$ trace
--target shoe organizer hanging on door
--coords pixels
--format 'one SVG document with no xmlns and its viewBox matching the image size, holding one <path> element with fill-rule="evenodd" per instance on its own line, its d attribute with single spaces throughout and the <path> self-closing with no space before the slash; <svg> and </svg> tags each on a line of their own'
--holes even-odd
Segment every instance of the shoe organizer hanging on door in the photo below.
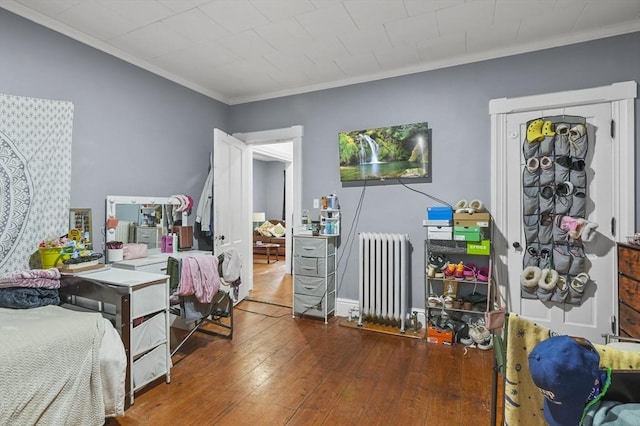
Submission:
<svg viewBox="0 0 640 426">
<path fill-rule="evenodd" d="M 524 165 L 522 174 L 523 204 L 523 223 L 526 247 L 523 259 L 523 271 L 521 277 L 521 298 L 580 305 L 590 280 L 588 273 L 588 263 L 583 246 L 594 238 L 597 224 L 586 220 L 587 190 L 587 156 L 589 141 L 585 117 L 558 116 L 533 120 L 527 123 L 527 132 L 523 144 Z"/>
</svg>

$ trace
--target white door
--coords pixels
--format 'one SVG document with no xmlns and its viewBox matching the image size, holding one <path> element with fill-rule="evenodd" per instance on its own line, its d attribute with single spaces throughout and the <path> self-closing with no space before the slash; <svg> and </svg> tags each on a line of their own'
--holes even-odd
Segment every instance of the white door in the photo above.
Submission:
<svg viewBox="0 0 640 426">
<path fill-rule="evenodd" d="M 601 341 L 601 334 L 611 332 L 611 313 L 615 312 L 614 291 L 616 281 L 615 272 L 615 239 L 611 225 L 614 202 L 614 159 L 611 132 L 611 105 L 606 103 L 592 105 L 514 113 L 507 115 L 507 133 L 510 139 L 506 149 L 507 198 L 513 201 L 509 209 L 506 238 L 512 249 L 507 259 L 508 281 L 510 285 L 510 304 L 513 310 L 543 326 L 560 333 L 585 337 L 597 342 Z M 550 302 L 521 298 L 519 286 L 526 246 L 523 223 L 522 181 L 525 164 L 523 152 L 523 142 L 526 136 L 528 121 L 544 117 L 554 117 L 563 115 L 585 117 L 588 130 L 588 149 L 585 161 L 587 174 L 587 199 L 585 219 L 599 224 L 596 236 L 592 241 L 583 243 L 587 262 L 587 268 L 591 281 L 586 289 L 580 305 Z"/>
<path fill-rule="evenodd" d="M 214 129 L 213 152 L 213 166 L 214 170 L 213 187 L 213 230 L 214 256 L 232 248 L 240 254 L 242 260 L 241 277 L 241 283 L 234 298 L 235 303 L 245 299 L 253 286 L 253 269 L 251 244 L 246 243 L 251 240 L 251 228 L 246 224 L 251 223 L 250 210 L 251 194 L 248 190 L 250 179 L 251 156 L 245 144 L 239 140 L 218 129 Z"/>
<path fill-rule="evenodd" d="M 633 234 L 635 227 L 635 182 L 633 178 L 635 169 L 635 99 L 637 95 L 637 84 L 634 80 L 593 88 L 512 98 L 492 99 L 489 104 L 491 119 L 491 205 L 495 225 L 494 238 L 496 277 L 501 293 L 506 294 L 509 304 L 507 309 L 558 332 L 585 337 L 596 342 L 602 342 L 601 333 L 616 331 L 615 320 L 617 313 L 617 290 L 615 241 L 625 241 L 625 236 Z M 590 140 L 587 161 L 588 182 L 586 218 L 601 225 L 594 241 L 585 244 L 588 260 L 587 268 L 593 279 L 581 305 L 555 304 L 538 300 L 522 300 L 520 292 L 520 275 L 522 271 L 524 238 L 522 197 L 523 143 L 526 130 L 522 124 L 532 118 L 551 117 L 555 114 L 583 116 L 587 119 Z"/>
</svg>

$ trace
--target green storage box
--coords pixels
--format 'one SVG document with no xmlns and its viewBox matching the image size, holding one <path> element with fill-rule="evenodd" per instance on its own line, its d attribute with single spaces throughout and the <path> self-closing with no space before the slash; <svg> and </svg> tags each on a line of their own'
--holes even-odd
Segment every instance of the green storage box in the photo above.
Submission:
<svg viewBox="0 0 640 426">
<path fill-rule="evenodd" d="M 487 239 L 479 242 L 467 242 L 467 254 L 478 255 L 490 255 L 490 249 L 491 241 Z"/>
<path fill-rule="evenodd" d="M 480 227 L 474 226 L 454 226 L 454 240 L 459 241 L 464 241 L 477 242 L 481 241 L 481 232 Z"/>
</svg>

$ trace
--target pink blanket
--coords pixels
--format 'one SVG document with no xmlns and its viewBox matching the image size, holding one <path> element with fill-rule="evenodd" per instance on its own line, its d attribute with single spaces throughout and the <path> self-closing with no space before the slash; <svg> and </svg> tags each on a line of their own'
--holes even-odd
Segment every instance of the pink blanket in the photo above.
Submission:
<svg viewBox="0 0 640 426">
<path fill-rule="evenodd" d="M 0 288 L 21 287 L 37 288 L 58 289 L 60 286 L 60 273 L 58 269 L 53 268 L 49 269 L 37 269 L 20 271 L 4 277 L 0 277 Z"/>
<path fill-rule="evenodd" d="M 214 294 L 220 289 L 220 279 L 218 272 L 217 257 L 210 255 L 203 255 L 199 256 L 191 256 L 187 257 L 182 260 L 182 269 L 180 277 L 180 282 L 177 291 L 178 296 L 184 296 L 195 295 L 198 301 L 202 303 L 210 303 Z"/>
</svg>

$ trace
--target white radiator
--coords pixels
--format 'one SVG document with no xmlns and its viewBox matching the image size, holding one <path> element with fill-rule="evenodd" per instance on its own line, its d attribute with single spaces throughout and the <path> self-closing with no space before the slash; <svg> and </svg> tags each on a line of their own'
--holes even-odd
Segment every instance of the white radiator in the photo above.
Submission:
<svg viewBox="0 0 640 426">
<path fill-rule="evenodd" d="M 408 235 L 404 234 L 374 233 L 361 233 L 359 237 L 359 302 L 360 313 L 359 326 L 364 320 L 389 325 L 399 326 L 401 332 L 405 333 L 405 322 L 407 318 L 408 306 L 408 268 L 409 262 Z"/>
</svg>

